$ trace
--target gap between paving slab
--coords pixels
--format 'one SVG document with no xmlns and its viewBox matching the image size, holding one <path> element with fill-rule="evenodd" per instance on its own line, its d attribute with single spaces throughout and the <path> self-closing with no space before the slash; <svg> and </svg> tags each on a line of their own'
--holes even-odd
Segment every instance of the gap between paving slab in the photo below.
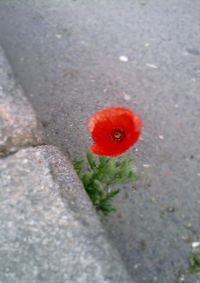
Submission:
<svg viewBox="0 0 200 283">
<path fill-rule="evenodd" d="M 20 85 L 15 82 L 9 65 L 0 46 L 0 156 L 5 157 L 0 159 L 0 173 L 1 185 L 0 196 L 1 200 L 0 205 L 0 282 L 8 283 L 57 282 L 85 283 L 122 282 L 126 283 L 135 282 L 129 276 L 124 267 L 117 252 L 108 242 L 104 231 L 97 217 L 94 209 L 70 163 L 55 146 L 41 146 L 45 141 L 43 130 L 41 125 L 37 119 L 35 113 L 24 94 Z"/>
</svg>

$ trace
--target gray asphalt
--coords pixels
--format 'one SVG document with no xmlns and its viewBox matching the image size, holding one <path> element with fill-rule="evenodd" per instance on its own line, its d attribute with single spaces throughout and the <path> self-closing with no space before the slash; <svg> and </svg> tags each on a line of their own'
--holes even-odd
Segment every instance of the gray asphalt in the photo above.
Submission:
<svg viewBox="0 0 200 283">
<path fill-rule="evenodd" d="M 127 106 L 136 111 L 143 121 L 143 139 L 127 154 L 133 157 L 139 174 L 144 175 L 144 181 L 137 185 L 136 190 L 126 186 L 115 203 L 118 212 L 103 223 L 111 241 L 118 249 L 130 273 L 138 283 L 148 282 L 171 283 L 185 282 L 190 283 L 200 282 L 199 275 L 186 274 L 189 258 L 192 252 L 192 243 L 200 240 L 200 123 L 200 0 L 144 0 L 108 1 L 34 0 L 0 0 L 0 42 L 3 46 L 18 79 L 32 103 L 45 127 L 49 143 L 59 146 L 72 160 L 83 155 L 91 143 L 87 129 L 88 118 L 97 110 L 109 106 Z M 126 56 L 128 60 L 124 62 L 120 60 L 120 56 Z"/>
</svg>

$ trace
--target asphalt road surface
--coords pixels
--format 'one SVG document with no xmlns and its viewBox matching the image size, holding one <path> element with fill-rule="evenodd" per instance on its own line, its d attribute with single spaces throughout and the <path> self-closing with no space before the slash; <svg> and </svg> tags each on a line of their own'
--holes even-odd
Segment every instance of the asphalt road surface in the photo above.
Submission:
<svg viewBox="0 0 200 283">
<path fill-rule="evenodd" d="M 103 223 L 111 241 L 118 249 L 130 273 L 137 283 L 147 282 L 170 283 L 198 283 L 200 279 L 198 274 L 187 274 L 189 259 L 192 253 L 192 243 L 200 241 L 200 4 L 199 0 L 109 0 L 80 0 L 74 1 L 68 0 L 0 0 L 0 42 L 3 46 L 18 79 L 38 114 L 46 130 L 49 143 L 59 146 L 72 160 L 83 156 L 91 143 L 87 129 L 88 118 L 97 110 L 109 106 L 127 106 L 135 111 L 143 120 L 143 139 L 127 154 L 134 158 L 138 173 L 144 177 L 143 181 L 136 186 L 136 190 L 130 187 L 124 187 L 116 202 L 117 212 Z"/>
</svg>

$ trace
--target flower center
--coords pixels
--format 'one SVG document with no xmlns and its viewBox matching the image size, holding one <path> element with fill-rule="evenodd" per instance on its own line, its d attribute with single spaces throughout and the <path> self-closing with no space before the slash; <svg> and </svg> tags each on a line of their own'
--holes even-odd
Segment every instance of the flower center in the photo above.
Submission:
<svg viewBox="0 0 200 283">
<path fill-rule="evenodd" d="M 125 133 L 122 129 L 118 128 L 114 128 L 111 132 L 111 136 L 112 140 L 118 143 L 123 141 L 125 137 Z"/>
</svg>

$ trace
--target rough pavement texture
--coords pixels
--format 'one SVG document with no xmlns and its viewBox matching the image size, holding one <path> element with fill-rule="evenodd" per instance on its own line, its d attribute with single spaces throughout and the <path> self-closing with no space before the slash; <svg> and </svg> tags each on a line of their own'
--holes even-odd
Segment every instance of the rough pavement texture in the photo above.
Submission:
<svg viewBox="0 0 200 283">
<path fill-rule="evenodd" d="M 14 80 L 12 72 L 3 52 L 2 48 L 0 46 L 0 156 L 16 151 L 19 148 L 30 145 L 38 145 L 44 143 L 44 135 L 43 130 L 41 125 L 38 121 L 36 117 L 35 113 L 30 104 L 28 100 L 24 95 L 24 93 L 20 85 Z"/>
<path fill-rule="evenodd" d="M 105 233 L 95 215 L 95 211 L 88 198 L 70 164 L 56 148 L 51 146 L 43 146 L 34 148 L 22 149 L 16 153 L 0 160 L 0 177 L 1 181 L 0 192 L 0 262 L 0 283 L 38 283 L 42 282 L 55 283 L 111 283 L 128 283 L 133 282 L 127 275 L 115 250 L 111 248 L 105 237 Z"/>
<path fill-rule="evenodd" d="M 90 143 L 86 127 L 89 116 L 99 108 L 113 105 L 128 106 L 133 109 L 142 117 L 144 126 L 143 135 L 144 140 L 138 143 L 137 150 L 128 152 L 135 160 L 139 173 L 144 175 L 145 181 L 137 186 L 136 192 L 127 186 L 116 202 L 118 212 L 105 223 L 108 234 L 118 249 L 137 283 L 175 283 L 180 282 L 188 266 L 188 261 L 192 251 L 191 245 L 192 241 L 200 241 L 200 153 L 199 149 L 200 133 L 200 98 L 199 94 L 200 84 L 200 41 L 199 32 L 200 0 L 157 0 L 97 1 L 81 0 L 75 1 L 57 0 L 40 1 L 14 0 L 12 1 L 0 1 L 0 40 L 5 48 L 17 75 L 44 124 L 50 142 L 59 146 L 66 152 L 70 153 L 72 159 L 84 154 Z M 185 276 L 184 283 L 198 283 L 197 274 L 191 277 Z M 128 57 L 128 62 L 119 61 L 121 54 Z"/>
</svg>

